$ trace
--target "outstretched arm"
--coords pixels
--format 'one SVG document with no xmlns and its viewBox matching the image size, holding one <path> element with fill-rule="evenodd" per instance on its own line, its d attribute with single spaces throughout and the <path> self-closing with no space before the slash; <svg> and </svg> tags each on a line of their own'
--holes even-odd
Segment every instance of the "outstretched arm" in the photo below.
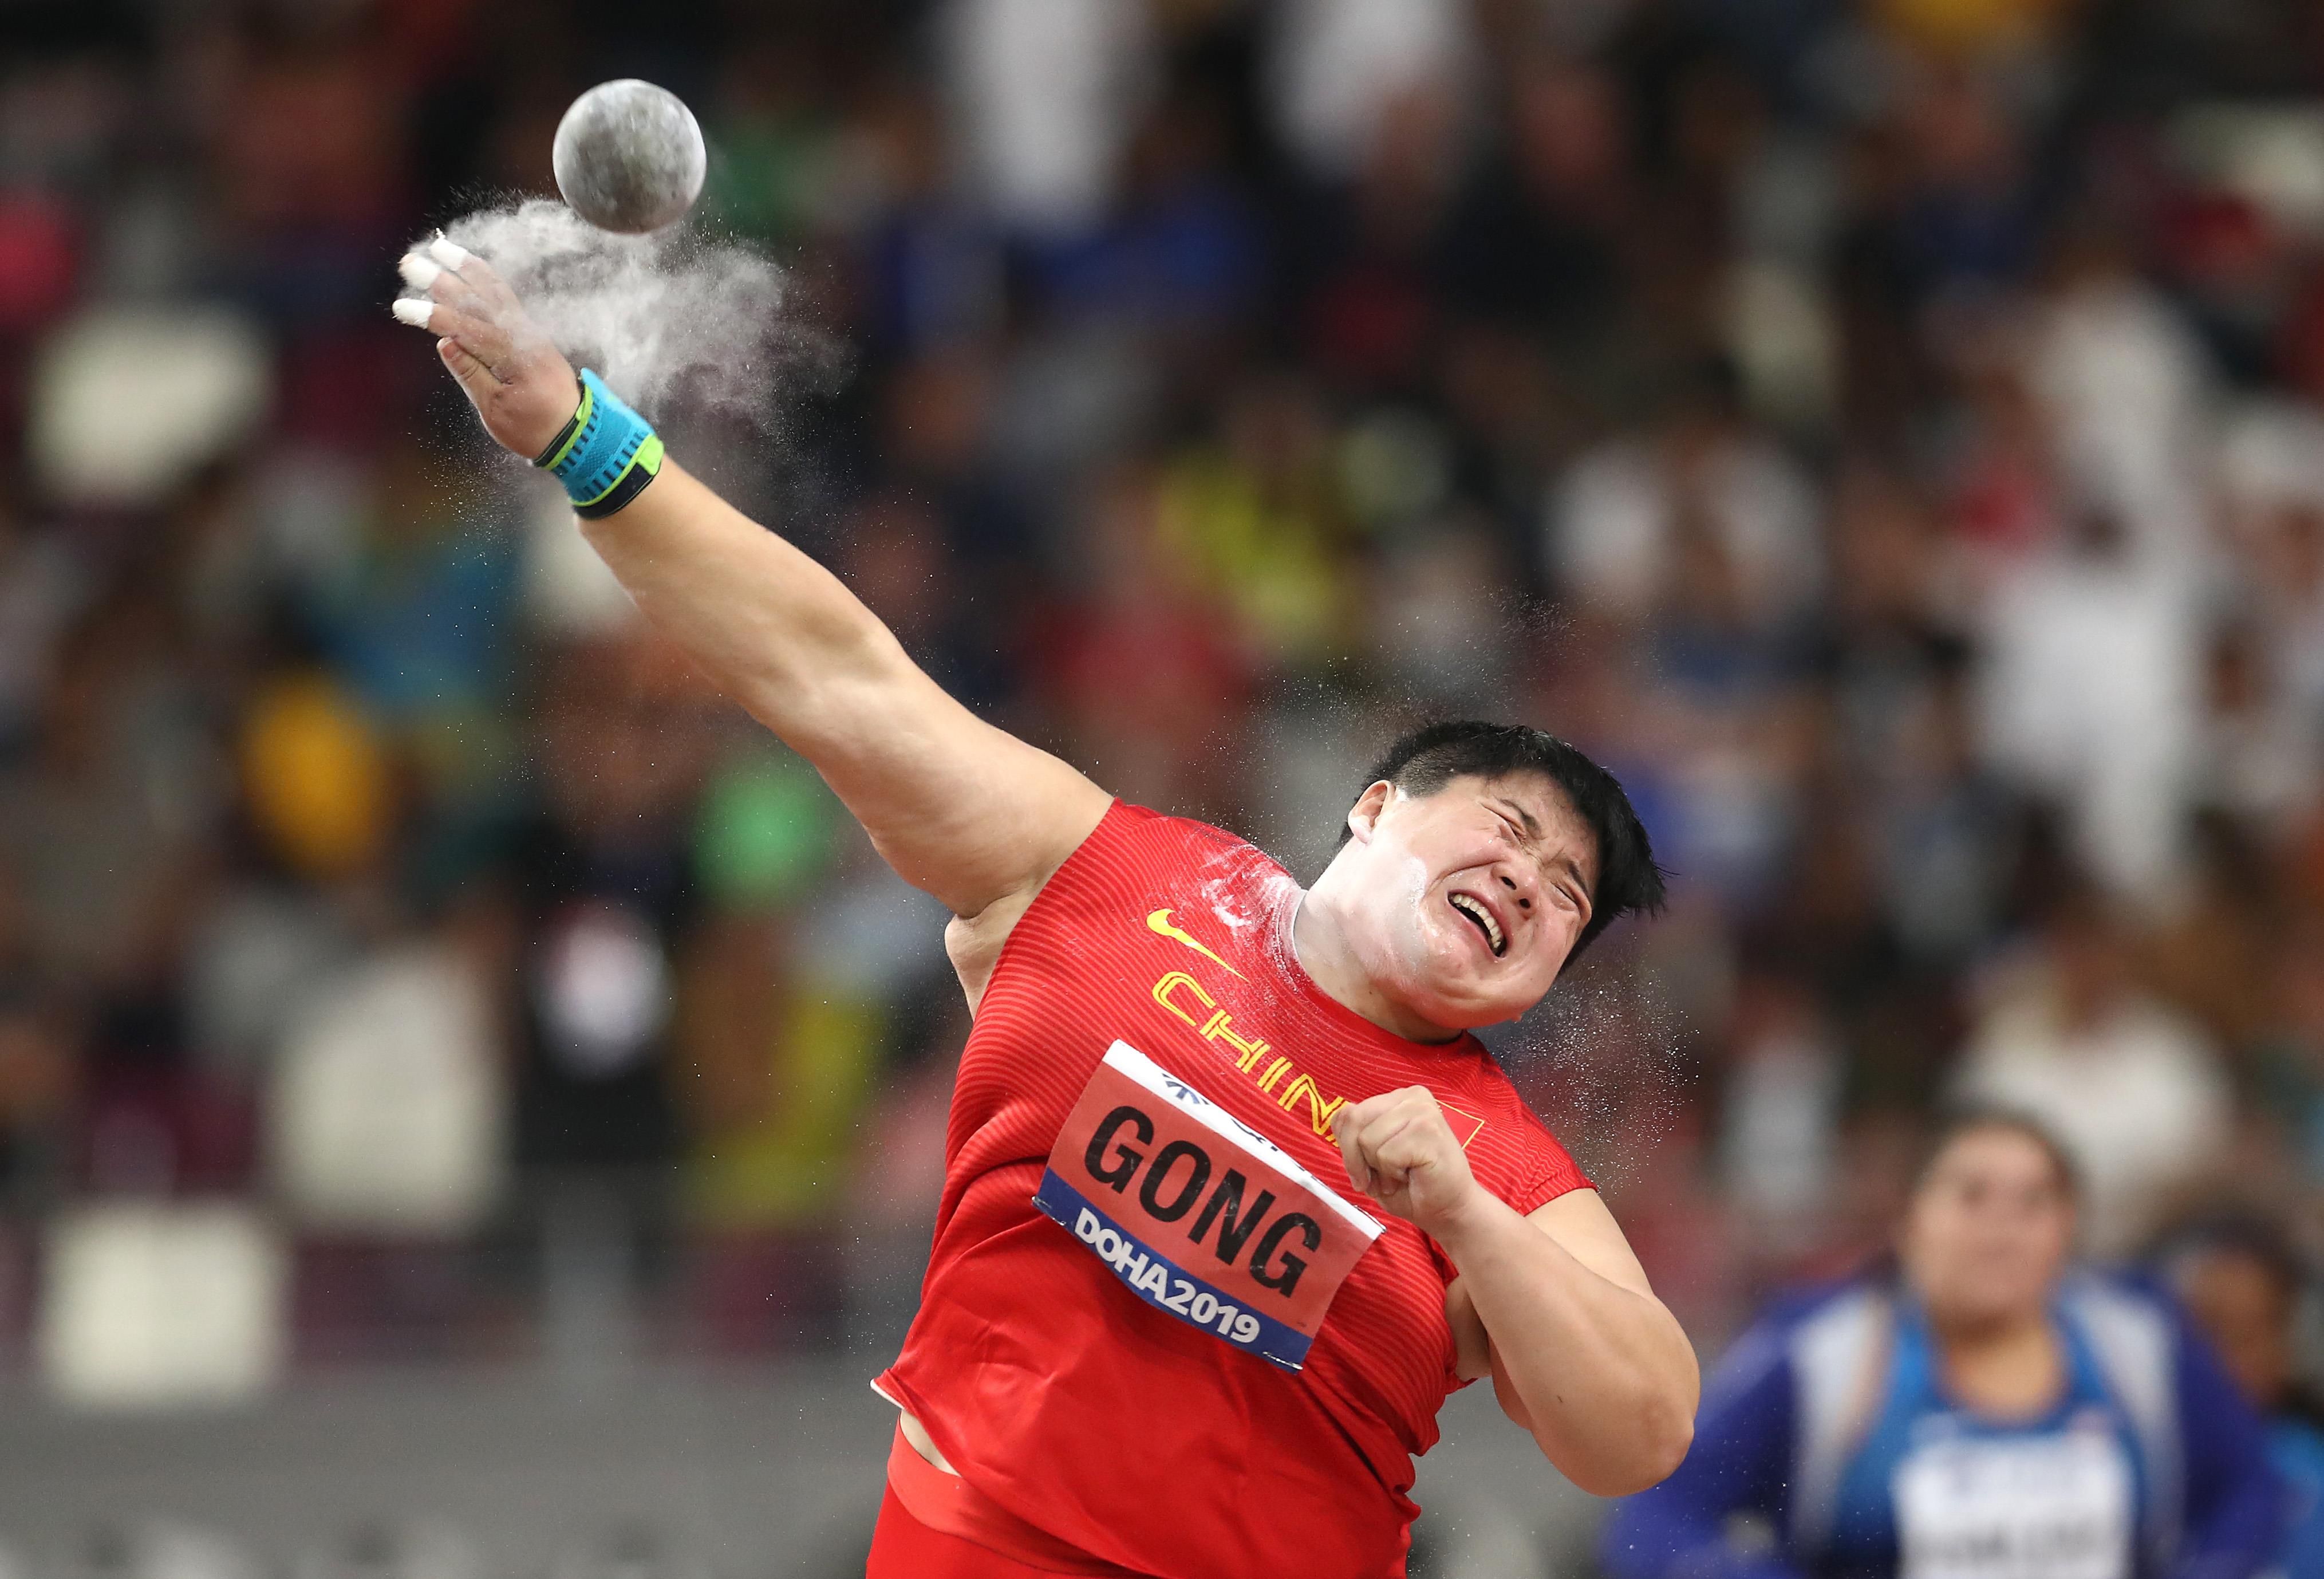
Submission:
<svg viewBox="0 0 2324 1579">
<path fill-rule="evenodd" d="M 722 689 L 819 770 L 898 873 L 967 919 L 1037 889 L 1103 817 L 1111 797 L 1066 763 L 978 719 L 918 669 L 886 627 L 830 573 L 789 543 L 745 517 L 672 462 L 618 512 L 582 523 L 587 539 L 656 626 L 678 642 Z M 575 413 L 580 390 L 574 370 L 484 261 L 442 242 L 406 261 L 405 276 L 427 294 L 428 308 L 399 303 L 397 317 L 438 336 L 438 350 L 496 442 L 528 460 L 542 453 Z"/>
</svg>

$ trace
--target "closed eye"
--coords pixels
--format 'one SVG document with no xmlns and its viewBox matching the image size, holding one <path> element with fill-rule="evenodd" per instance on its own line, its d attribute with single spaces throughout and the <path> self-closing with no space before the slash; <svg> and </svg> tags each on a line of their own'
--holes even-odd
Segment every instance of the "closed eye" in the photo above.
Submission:
<svg viewBox="0 0 2324 1579">
<path fill-rule="evenodd" d="M 1580 874 L 1569 856 L 1555 862 L 1555 868 L 1575 881 L 1561 882 L 1553 874 L 1553 863 L 1538 846 L 1539 835 L 1530 825 L 1530 818 L 1523 818 L 1499 804 L 1489 807 L 1501 822 L 1505 832 L 1513 844 L 1535 856 L 1546 885 L 1567 910 L 1586 919 L 1591 913 L 1591 903 L 1578 881 Z"/>
<path fill-rule="evenodd" d="M 1579 893 L 1569 884 L 1551 883 L 1551 888 L 1566 908 L 1580 914 L 1585 908 Z M 1496 811 L 1512 842 L 1525 848 L 1528 843 L 1528 835 L 1522 826 L 1507 813 Z M 1547 862 L 1543 862 L 1544 874 L 1547 876 Z"/>
</svg>

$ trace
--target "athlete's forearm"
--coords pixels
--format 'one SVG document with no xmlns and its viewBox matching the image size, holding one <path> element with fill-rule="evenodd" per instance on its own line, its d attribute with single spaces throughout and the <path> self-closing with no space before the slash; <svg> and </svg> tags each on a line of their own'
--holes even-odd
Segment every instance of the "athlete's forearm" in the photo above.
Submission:
<svg viewBox="0 0 2324 1579">
<path fill-rule="evenodd" d="M 743 515 L 673 462 L 666 462 L 656 482 L 617 514 L 578 522 L 585 536 L 653 623 L 682 646 L 716 685 L 809 759 L 849 753 L 846 708 L 865 691 L 902 685 L 913 665 L 881 623 L 838 579 L 807 555 Z"/>
<path fill-rule="evenodd" d="M 967 917 L 1047 874 L 1095 824 L 1109 799 L 1068 766 L 978 719 L 925 675 L 882 623 L 832 574 L 798 549 L 744 516 L 673 462 L 665 462 L 657 479 L 618 513 L 581 522 L 586 536 L 650 620 L 679 643 L 723 690 L 817 768 L 900 875 Z"/>
<path fill-rule="evenodd" d="M 1531 1433 L 1545 1456 L 1581 1489 L 1600 1496 L 1626 1495 L 1659 1482 L 1676 1467 L 1691 1441 L 1698 1381 L 1695 1357 L 1683 1329 L 1659 1301 L 1602 1277 L 1504 1203 L 1480 1188 L 1455 1221 L 1442 1225 L 1436 1236 L 1455 1266 L 1492 1344 L 1498 1388 L 1505 1382 L 1521 1402 Z"/>
</svg>

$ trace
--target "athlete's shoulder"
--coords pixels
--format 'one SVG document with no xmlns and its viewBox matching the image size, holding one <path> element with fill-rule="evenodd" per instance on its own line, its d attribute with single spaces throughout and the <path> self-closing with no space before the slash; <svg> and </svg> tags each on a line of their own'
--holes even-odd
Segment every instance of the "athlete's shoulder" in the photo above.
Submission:
<svg viewBox="0 0 2324 1579">
<path fill-rule="evenodd" d="M 1116 801 L 1115 809 L 1121 818 L 1120 829 L 1123 836 L 1201 854 L 1245 855 L 1274 864 L 1270 859 L 1246 839 L 1224 828 L 1194 818 L 1170 814 L 1125 801 Z"/>
<path fill-rule="evenodd" d="M 1467 1056 L 1458 1067 L 1457 1081 L 1479 1100 L 1492 1105 L 1497 1114 L 1521 1119 L 1527 1129 L 1553 1140 L 1554 1133 L 1526 1100 L 1498 1056 L 1482 1040 L 1472 1034 L 1463 1039 L 1462 1050 Z"/>
<path fill-rule="evenodd" d="M 1515 1084 L 1507 1067 L 1491 1048 L 1472 1034 L 1463 1039 L 1464 1060 L 1451 1068 L 1447 1084 L 1480 1107 L 1481 1115 L 1513 1130 L 1529 1149 L 1545 1149 L 1563 1159 L 1569 1157 L 1566 1148 Z M 1432 1085 L 1443 1077 L 1435 1071 L 1431 1071 Z"/>
<path fill-rule="evenodd" d="M 1569 1150 L 1532 1107 L 1489 1050 L 1474 1036 L 1465 1039 L 1464 1056 L 1458 1060 L 1434 1058 L 1418 1072 L 1435 1095 L 1480 1181 L 1516 1210 L 1527 1214 L 1565 1194 L 1596 1187 Z"/>
<path fill-rule="evenodd" d="M 1119 799 L 1084 847 L 1112 863 L 1127 863 L 1151 875 L 1194 875 L 1226 889 L 1254 882 L 1271 882 L 1286 874 L 1282 864 L 1239 835 L 1197 819 L 1168 814 Z"/>
<path fill-rule="evenodd" d="M 1142 916 L 1154 906 L 1187 907 L 1234 926 L 1260 915 L 1279 884 L 1290 881 L 1281 866 L 1243 839 L 1211 825 L 1117 799 L 1096 827 L 1044 886 L 1024 915 L 1037 931 L 1073 927 L 1130 906 Z"/>
</svg>

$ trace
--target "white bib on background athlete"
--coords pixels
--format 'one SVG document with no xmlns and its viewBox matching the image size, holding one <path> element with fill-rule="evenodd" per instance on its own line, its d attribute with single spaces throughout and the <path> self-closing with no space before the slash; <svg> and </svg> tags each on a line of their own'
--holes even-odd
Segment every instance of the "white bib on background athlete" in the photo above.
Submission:
<svg viewBox="0 0 2324 1579">
<path fill-rule="evenodd" d="M 1921 1445 L 1899 1462 L 1892 1482 L 1900 1549 L 1899 1579 L 2133 1579 L 2135 1501 L 2132 1468 L 2115 1432 L 2101 1426 L 2024 1437 L 1948 1436 Z"/>
</svg>

